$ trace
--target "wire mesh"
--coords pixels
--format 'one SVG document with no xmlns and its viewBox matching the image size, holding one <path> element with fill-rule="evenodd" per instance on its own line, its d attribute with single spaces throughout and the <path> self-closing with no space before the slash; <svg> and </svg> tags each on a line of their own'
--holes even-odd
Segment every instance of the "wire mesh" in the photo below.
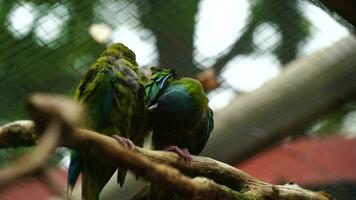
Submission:
<svg viewBox="0 0 356 200">
<path fill-rule="evenodd" d="M 7 1 L 1 0 L 0 5 L 0 123 L 27 117 L 22 100 L 33 91 L 61 93 L 71 96 L 82 75 L 86 72 L 108 43 L 119 41 L 125 43 L 136 52 L 139 64 L 143 67 L 158 65 L 175 69 L 180 76 L 195 76 L 208 68 L 215 68 L 221 87 L 216 89 L 209 94 L 212 100 L 224 92 L 230 93 L 230 99 L 234 99 L 238 92 L 249 92 L 261 85 L 268 79 L 275 77 L 287 63 L 307 55 L 314 51 L 322 48 L 349 34 L 349 30 L 333 20 L 316 23 L 316 10 L 326 18 L 326 14 L 306 1 L 288 0 L 269 1 L 265 0 L 243 1 L 221 1 L 205 0 L 181 1 L 149 0 L 145 1 L 113 0 L 63 1 L 41 0 L 30 1 L 22 0 Z M 244 74 L 241 70 L 251 69 L 250 79 L 261 77 L 254 86 L 245 87 L 234 81 L 239 74 Z M 341 184 L 340 188 L 354 185 L 347 189 L 336 189 L 335 197 L 342 199 L 349 190 L 354 193 L 356 180 L 350 184 Z M 332 23 L 337 27 L 338 32 L 330 34 L 321 23 Z M 254 63 L 267 66 L 256 68 L 249 66 L 238 67 L 242 63 Z M 236 9 L 236 13 L 232 13 L 230 18 L 223 18 L 225 12 Z M 236 19 L 242 21 L 234 27 L 227 29 Z M 227 31 L 235 32 L 231 38 L 227 38 Z M 202 33 L 197 29 L 204 25 L 206 31 Z M 236 14 L 243 7 L 247 13 Z M 310 187 L 321 188 L 324 183 Z M 227 104 L 219 101 L 217 107 Z M 267 78 L 260 73 L 271 74 Z M 324 190 L 333 190 L 334 186 Z"/>
</svg>

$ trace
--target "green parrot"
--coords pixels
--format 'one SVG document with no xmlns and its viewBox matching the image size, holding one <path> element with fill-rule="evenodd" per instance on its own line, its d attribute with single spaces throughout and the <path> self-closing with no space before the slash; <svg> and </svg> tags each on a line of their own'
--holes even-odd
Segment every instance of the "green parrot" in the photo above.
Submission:
<svg viewBox="0 0 356 200">
<path fill-rule="evenodd" d="M 213 113 L 208 104 L 208 99 L 199 81 L 191 78 L 185 78 L 177 79 L 173 71 L 165 69 L 152 68 L 152 75 L 150 79 L 145 85 L 145 90 L 146 96 L 145 101 L 146 107 L 152 114 L 152 129 L 153 127 L 152 141 L 154 149 L 173 151 L 190 163 L 192 158 L 190 153 L 196 155 L 200 153 L 204 147 L 214 126 Z M 167 200 L 173 198 L 173 194 L 162 189 L 157 185 L 151 183 L 151 190 L 147 197 L 150 200 Z"/>
<path fill-rule="evenodd" d="M 121 43 L 117 43 L 109 46 L 96 61 L 81 81 L 75 92 L 76 100 L 86 107 L 93 130 L 109 136 L 115 135 L 117 140 L 129 148 L 133 148 L 133 143 L 142 147 L 144 137 L 143 133 L 145 110 L 145 106 L 144 102 L 145 94 L 143 82 L 143 76 L 140 72 L 136 62 L 134 52 Z M 118 167 L 110 160 L 105 159 L 105 155 L 101 158 L 91 157 L 84 152 L 72 150 L 70 164 L 68 171 L 68 190 L 70 194 L 80 173 L 82 173 L 82 198 L 88 200 L 97 200 L 101 191 Z M 118 169 L 118 182 L 121 187 L 124 182 L 127 170 Z"/>
</svg>

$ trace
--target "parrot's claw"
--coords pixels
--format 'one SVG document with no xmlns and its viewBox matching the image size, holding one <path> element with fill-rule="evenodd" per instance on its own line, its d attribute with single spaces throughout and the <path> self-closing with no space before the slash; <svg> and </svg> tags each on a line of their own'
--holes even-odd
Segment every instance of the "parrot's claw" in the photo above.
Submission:
<svg viewBox="0 0 356 200">
<path fill-rule="evenodd" d="M 173 145 L 169 146 L 168 146 L 163 150 L 175 152 L 176 153 L 182 158 L 189 163 L 191 162 L 193 158 L 189 152 L 190 151 L 186 148 L 182 148 L 182 149 L 177 146 Z"/>
<path fill-rule="evenodd" d="M 135 147 L 134 143 L 131 140 L 124 137 L 123 137 L 116 135 L 112 135 L 112 137 L 116 140 L 122 145 L 126 148 L 130 150 L 133 150 Z"/>
</svg>

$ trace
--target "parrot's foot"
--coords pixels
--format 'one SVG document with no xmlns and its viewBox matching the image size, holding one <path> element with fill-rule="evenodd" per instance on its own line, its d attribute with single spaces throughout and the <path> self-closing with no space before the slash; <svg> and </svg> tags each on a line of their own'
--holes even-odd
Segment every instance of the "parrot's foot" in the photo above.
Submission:
<svg viewBox="0 0 356 200">
<path fill-rule="evenodd" d="M 112 137 L 116 140 L 122 145 L 126 148 L 130 150 L 133 150 L 135 146 L 133 142 L 131 140 L 124 137 L 123 137 L 116 135 L 112 135 Z"/>
<path fill-rule="evenodd" d="M 175 152 L 176 153 L 182 158 L 186 161 L 190 163 L 191 162 L 193 158 L 189 152 L 190 151 L 186 148 L 182 148 L 182 149 L 177 146 L 174 145 L 168 146 L 163 150 Z"/>
</svg>

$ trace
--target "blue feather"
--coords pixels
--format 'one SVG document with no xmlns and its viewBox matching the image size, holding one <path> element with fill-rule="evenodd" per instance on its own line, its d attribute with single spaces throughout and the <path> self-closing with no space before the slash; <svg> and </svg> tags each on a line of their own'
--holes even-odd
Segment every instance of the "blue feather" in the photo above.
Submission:
<svg viewBox="0 0 356 200">
<path fill-rule="evenodd" d="M 81 172 L 83 168 L 83 162 L 80 155 L 80 152 L 76 151 L 77 150 L 72 150 L 70 153 L 71 160 L 68 171 L 68 181 L 70 189 L 72 189 L 74 186 L 77 180 L 79 175 Z"/>
<path fill-rule="evenodd" d="M 149 90 L 146 95 L 147 96 L 149 97 L 148 101 L 146 103 L 146 108 L 147 108 L 154 104 L 157 99 L 157 98 L 163 90 L 169 83 L 170 81 L 168 80 L 173 79 L 176 77 L 176 76 L 173 70 L 156 69 L 154 70 L 158 70 L 157 75 L 147 86 L 146 84 L 146 89 L 148 88 Z"/>
<path fill-rule="evenodd" d="M 100 105 L 102 115 L 103 115 L 101 119 L 102 119 L 103 122 L 108 121 L 108 119 L 110 116 L 110 112 L 112 108 L 113 102 L 113 87 L 111 86 L 107 92 L 107 93 Z M 102 122 L 101 124 L 103 124 Z"/>
</svg>

